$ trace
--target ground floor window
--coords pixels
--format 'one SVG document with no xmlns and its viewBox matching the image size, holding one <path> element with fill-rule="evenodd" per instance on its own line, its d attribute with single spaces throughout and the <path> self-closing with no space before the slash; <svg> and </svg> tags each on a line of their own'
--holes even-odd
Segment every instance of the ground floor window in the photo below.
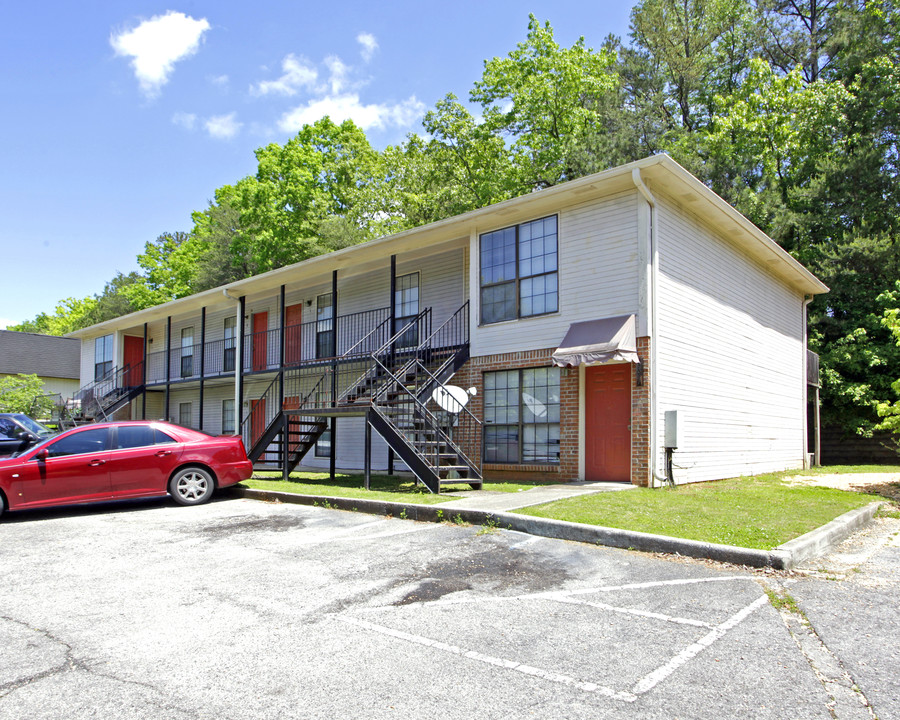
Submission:
<svg viewBox="0 0 900 720">
<path fill-rule="evenodd" d="M 558 464 L 560 440 L 560 371 L 556 366 L 484 373 L 484 463 Z"/>
<path fill-rule="evenodd" d="M 222 434 L 235 434 L 235 403 L 234 399 L 224 399 L 222 403 Z"/>
<path fill-rule="evenodd" d="M 179 405 L 179 416 L 178 424 L 183 427 L 190 428 L 192 425 L 192 402 L 181 402 Z"/>
<path fill-rule="evenodd" d="M 331 454 L 331 433 L 330 429 L 326 429 L 318 438 L 315 445 L 315 457 L 330 458 Z"/>
</svg>

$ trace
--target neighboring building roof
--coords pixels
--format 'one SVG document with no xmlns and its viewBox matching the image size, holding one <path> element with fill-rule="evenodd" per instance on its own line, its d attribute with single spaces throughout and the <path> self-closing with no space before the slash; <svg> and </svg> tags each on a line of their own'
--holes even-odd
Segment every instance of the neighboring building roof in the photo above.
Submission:
<svg viewBox="0 0 900 720">
<path fill-rule="evenodd" d="M 504 201 L 446 219 L 329 253 L 193 295 L 70 333 L 70 337 L 88 337 L 105 328 L 114 329 L 126 324 L 136 324 L 162 319 L 171 314 L 196 311 L 225 294 L 233 298 L 265 291 L 286 283 L 331 276 L 332 271 L 362 268 L 389 255 L 412 251 L 460 239 L 491 225 L 517 223 L 541 213 L 630 190 L 637 191 L 632 172 L 638 171 L 652 192 L 657 189 L 676 198 L 701 219 L 727 232 L 729 239 L 773 273 L 804 294 L 820 294 L 828 291 L 827 287 L 754 224 L 667 155 L 659 154 L 634 162 Z"/>
<path fill-rule="evenodd" d="M 43 378 L 57 378 L 80 379 L 80 342 L 74 338 L 42 335 L 30 333 L 0 330 L 0 374 L 34 374 Z"/>
</svg>

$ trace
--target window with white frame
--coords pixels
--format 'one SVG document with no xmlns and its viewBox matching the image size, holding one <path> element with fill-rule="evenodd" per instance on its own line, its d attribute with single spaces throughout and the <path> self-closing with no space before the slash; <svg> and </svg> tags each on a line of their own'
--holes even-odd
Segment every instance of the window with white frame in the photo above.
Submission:
<svg viewBox="0 0 900 720">
<path fill-rule="evenodd" d="M 559 463 L 560 429 L 560 371 L 556 366 L 484 373 L 484 462 L 489 463 L 554 464 Z"/>
<path fill-rule="evenodd" d="M 94 356 L 95 368 L 94 378 L 96 382 L 103 379 L 112 371 L 113 363 L 113 335 L 109 334 L 95 339 L 95 358 Z"/>
<path fill-rule="evenodd" d="M 334 328 L 334 313 L 332 293 L 328 293 L 317 296 L 316 327 L 316 358 L 325 358 L 333 356 Z"/>
<path fill-rule="evenodd" d="M 236 426 L 235 421 L 235 400 L 232 398 L 222 400 L 222 434 L 234 434 Z"/>
<path fill-rule="evenodd" d="M 558 311 L 558 222 L 556 216 L 551 216 L 480 235 L 480 251 L 481 323 L 487 324 L 550 313 Z"/>
<path fill-rule="evenodd" d="M 188 428 L 192 427 L 193 415 L 192 402 L 179 402 L 178 425 Z"/>
<path fill-rule="evenodd" d="M 327 429 L 320 435 L 315 444 L 315 457 L 328 458 L 331 456 L 331 433 L 330 428 Z"/>
<path fill-rule="evenodd" d="M 395 310 L 394 333 L 398 332 L 408 323 L 414 319 L 419 312 L 419 273 L 415 272 L 395 278 Z M 400 347 L 413 347 L 419 343 L 417 327 L 412 327 L 397 341 Z"/>
<path fill-rule="evenodd" d="M 223 338 L 224 336 L 223 363 L 223 372 L 233 372 L 235 368 L 236 340 L 236 328 L 237 318 L 234 316 L 227 316 L 224 319 Z"/>
<path fill-rule="evenodd" d="M 193 376 L 194 333 L 193 327 L 188 327 L 181 330 L 180 374 L 182 378 Z"/>
</svg>

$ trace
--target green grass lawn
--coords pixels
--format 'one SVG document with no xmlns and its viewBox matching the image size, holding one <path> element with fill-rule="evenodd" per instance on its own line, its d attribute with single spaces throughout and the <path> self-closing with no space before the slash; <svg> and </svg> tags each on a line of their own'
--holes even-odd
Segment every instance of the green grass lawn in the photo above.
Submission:
<svg viewBox="0 0 900 720">
<path fill-rule="evenodd" d="M 331 480 L 328 473 L 304 472 L 293 472 L 288 481 L 281 480 L 281 473 L 257 471 L 250 480 L 244 481 L 241 485 L 248 488 L 311 495 L 348 497 L 425 504 L 436 504 L 460 498 L 433 494 L 423 486 L 416 486 L 414 478 L 382 475 L 371 475 L 370 491 L 364 490 L 364 475 L 338 473 L 335 480 Z M 484 490 L 515 492 L 544 484 L 537 482 L 527 483 L 484 483 Z M 460 492 L 475 493 L 468 484 L 463 484 L 442 486 L 442 492 Z"/>
<path fill-rule="evenodd" d="M 638 531 L 731 545 L 768 550 L 824 524 L 845 512 L 883 498 L 874 495 L 817 487 L 790 485 L 785 482 L 792 476 L 837 473 L 900 472 L 900 466 L 844 466 L 764 475 L 651 490 L 644 488 L 619 492 L 588 495 L 518 510 L 520 514 Z"/>
</svg>

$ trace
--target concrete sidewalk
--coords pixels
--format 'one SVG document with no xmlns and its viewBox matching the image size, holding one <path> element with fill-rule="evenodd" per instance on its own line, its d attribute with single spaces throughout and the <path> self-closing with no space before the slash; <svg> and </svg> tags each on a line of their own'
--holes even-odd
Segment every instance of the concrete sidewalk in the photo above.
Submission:
<svg viewBox="0 0 900 720">
<path fill-rule="evenodd" d="M 514 493 L 495 491 L 481 491 L 475 496 L 468 495 L 460 499 L 441 504 L 440 508 L 456 510 L 479 510 L 487 512 L 506 512 L 520 508 L 542 504 L 584 495 L 627 490 L 637 488 L 629 483 L 607 482 L 571 482 L 560 484 L 539 486 Z M 455 493 L 446 493 L 452 497 Z"/>
</svg>

